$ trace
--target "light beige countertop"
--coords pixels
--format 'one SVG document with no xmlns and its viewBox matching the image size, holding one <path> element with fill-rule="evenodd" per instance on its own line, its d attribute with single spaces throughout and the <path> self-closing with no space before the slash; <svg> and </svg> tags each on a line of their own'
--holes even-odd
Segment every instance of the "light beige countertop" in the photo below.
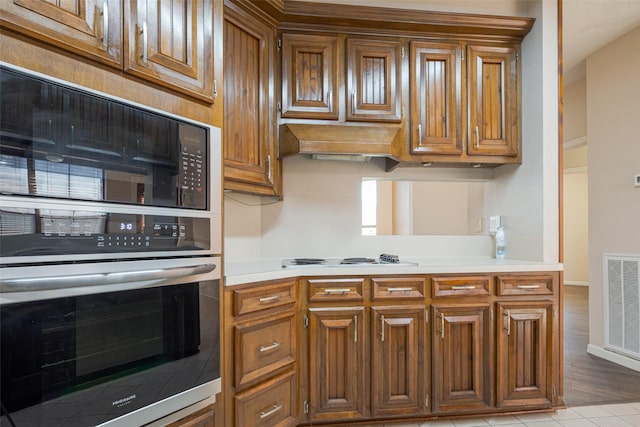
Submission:
<svg viewBox="0 0 640 427">
<path fill-rule="evenodd" d="M 282 259 L 278 258 L 225 262 L 224 267 L 225 286 L 227 286 L 304 276 L 345 276 L 378 275 L 391 275 L 465 273 L 500 273 L 525 272 L 561 271 L 564 266 L 560 263 L 548 263 L 536 261 L 517 260 L 507 259 L 499 260 L 489 257 L 448 257 L 444 258 L 432 257 L 401 257 L 402 263 L 415 263 L 415 265 L 374 264 L 370 265 L 322 266 L 282 267 Z"/>
</svg>

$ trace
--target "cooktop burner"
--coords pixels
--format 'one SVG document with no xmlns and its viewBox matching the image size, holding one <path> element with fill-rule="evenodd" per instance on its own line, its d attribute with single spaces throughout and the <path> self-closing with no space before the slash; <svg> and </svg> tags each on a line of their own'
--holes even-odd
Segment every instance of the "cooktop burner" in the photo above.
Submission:
<svg viewBox="0 0 640 427">
<path fill-rule="evenodd" d="M 335 258 L 302 258 L 282 259 L 282 267 L 285 268 L 316 267 L 329 267 L 333 266 L 337 267 L 344 266 L 367 266 L 371 265 L 392 266 L 412 266 L 417 265 L 416 263 L 406 262 L 400 262 L 398 255 L 381 254 L 379 258 L 359 257 Z"/>
</svg>

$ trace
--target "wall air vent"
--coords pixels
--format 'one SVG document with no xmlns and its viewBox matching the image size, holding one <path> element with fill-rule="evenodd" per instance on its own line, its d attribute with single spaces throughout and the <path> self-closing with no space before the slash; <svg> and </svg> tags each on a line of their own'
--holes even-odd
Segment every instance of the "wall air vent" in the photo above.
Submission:
<svg viewBox="0 0 640 427">
<path fill-rule="evenodd" d="M 616 255 L 604 254 L 603 259 L 605 310 L 605 348 L 612 351 L 640 360 L 640 255 Z"/>
</svg>

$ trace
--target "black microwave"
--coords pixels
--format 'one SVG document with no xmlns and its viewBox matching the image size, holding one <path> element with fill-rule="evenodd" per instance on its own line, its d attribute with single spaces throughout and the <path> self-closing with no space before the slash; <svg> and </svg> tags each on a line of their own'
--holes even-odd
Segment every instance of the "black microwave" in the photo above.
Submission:
<svg viewBox="0 0 640 427">
<path fill-rule="evenodd" d="M 68 85 L 4 67 L 0 68 L 0 193 L 5 194 L 69 200 L 83 200 L 149 206 L 206 210 L 210 205 L 209 177 L 211 172 L 209 149 L 210 129 L 154 111 L 106 97 Z"/>
</svg>

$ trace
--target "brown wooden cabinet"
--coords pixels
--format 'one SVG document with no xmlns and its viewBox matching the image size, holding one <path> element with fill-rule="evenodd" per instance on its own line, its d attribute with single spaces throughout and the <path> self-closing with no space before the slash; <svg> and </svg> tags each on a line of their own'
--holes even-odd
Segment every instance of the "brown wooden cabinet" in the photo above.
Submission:
<svg viewBox="0 0 640 427">
<path fill-rule="evenodd" d="M 518 83 L 519 79 L 518 56 L 519 49 L 516 45 L 496 46 L 469 44 L 467 48 L 467 67 L 469 114 L 469 139 L 468 150 L 470 155 L 501 156 L 518 156 L 520 144 L 520 101 Z"/>
<path fill-rule="evenodd" d="M 245 192 L 262 195 L 277 196 L 281 194 L 280 165 L 276 151 L 273 94 L 275 30 L 273 26 L 234 4 L 225 2 L 224 17 L 224 51 L 226 59 L 224 63 L 224 113 L 225 123 L 223 132 L 225 189 Z"/>
<path fill-rule="evenodd" d="M 364 307 L 338 307 L 334 308 L 309 308 L 309 343 L 309 416 L 312 421 L 320 421 L 363 418 L 367 415 L 366 406 L 365 355 L 367 340 L 365 329 Z"/>
<path fill-rule="evenodd" d="M 161 86 L 169 87 L 205 101 L 212 102 L 217 94 L 213 74 L 213 5 L 211 0 L 196 0 L 188 2 L 172 0 L 168 1 L 146 0 L 130 0 L 125 2 L 124 17 L 124 45 L 126 51 L 124 57 L 124 71 L 153 82 Z"/>
<path fill-rule="evenodd" d="M 463 124 L 464 104 L 466 93 L 463 89 L 462 50 L 462 44 L 435 43 L 414 41 L 411 44 L 411 65 L 410 76 L 411 98 L 411 118 L 412 124 L 410 148 L 410 154 L 440 154 L 459 155 L 463 153 L 464 139 L 464 128 Z"/>
<path fill-rule="evenodd" d="M 425 386 L 430 383 L 428 365 L 430 358 L 426 356 L 426 347 L 425 305 L 399 305 L 386 307 L 372 307 L 371 312 L 372 321 L 371 370 L 372 416 L 392 416 L 424 414 L 428 412 L 428 393 Z"/>
<path fill-rule="evenodd" d="M 161 86 L 212 104 L 216 95 L 214 76 L 213 9 L 217 2 L 209 0 L 199 0 L 192 2 L 159 2 L 147 0 L 133 0 L 124 3 L 114 0 L 73 0 L 59 3 L 34 0 L 5 0 L 0 5 L 2 26 L 72 53 L 124 71 Z"/>
<path fill-rule="evenodd" d="M 497 307 L 497 318 L 498 322 L 497 335 L 497 407 L 504 408 L 525 407 L 529 406 L 540 407 L 552 407 L 552 367 L 553 327 L 552 323 L 553 313 L 553 301 L 541 301 L 539 302 L 498 302 Z"/>
<path fill-rule="evenodd" d="M 350 121 L 376 121 L 399 122 L 403 119 L 402 88 L 402 60 L 405 48 L 400 40 L 385 40 L 347 38 L 346 43 L 347 63 L 346 98 L 346 119 Z"/>
<path fill-rule="evenodd" d="M 73 0 L 62 2 L 51 2 L 36 0 L 3 0 L 0 4 L 0 22 L 4 28 L 8 28 L 54 46 L 113 67 L 121 68 L 123 59 L 122 33 L 123 23 L 123 13 L 122 2 L 117 0 Z"/>
<path fill-rule="evenodd" d="M 329 36 L 305 34 L 288 34 L 284 33 L 281 40 L 282 60 L 282 96 L 281 113 L 282 117 L 293 118 L 326 119 L 333 120 L 338 119 L 338 81 L 339 75 L 338 38 L 334 36 Z"/>
<path fill-rule="evenodd" d="M 491 339 L 490 304 L 468 304 L 460 302 L 446 305 L 437 304 L 433 306 L 432 344 L 433 348 L 433 368 L 434 379 L 433 396 L 434 412 L 463 412 L 476 411 L 490 408 L 493 402 L 491 394 L 492 387 L 491 370 Z"/>
<path fill-rule="evenodd" d="M 296 299 L 296 280 L 284 280 L 260 283 L 252 286 L 241 286 L 225 289 L 224 304 L 225 319 L 223 327 L 223 358 L 225 362 L 223 372 L 224 425 L 240 427 L 253 426 L 293 426 L 297 424 L 297 386 L 296 363 L 297 348 L 295 303 Z"/>
<path fill-rule="evenodd" d="M 518 54 L 519 46 L 514 44 L 488 45 L 469 42 L 451 43 L 440 43 L 413 41 L 411 45 L 411 68 L 410 72 L 411 98 L 411 140 L 409 153 L 415 160 L 498 164 L 519 162 L 521 158 L 520 147 L 520 102 Z"/>
</svg>

